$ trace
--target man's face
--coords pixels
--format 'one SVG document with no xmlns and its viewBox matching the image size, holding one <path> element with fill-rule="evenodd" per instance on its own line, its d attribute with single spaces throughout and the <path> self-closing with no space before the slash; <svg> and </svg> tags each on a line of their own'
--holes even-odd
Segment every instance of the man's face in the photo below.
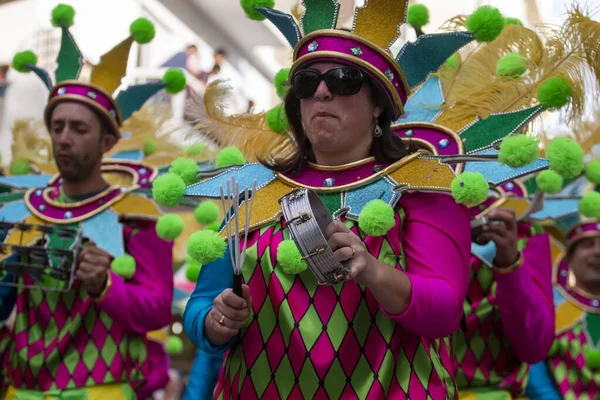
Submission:
<svg viewBox="0 0 600 400">
<path fill-rule="evenodd" d="M 55 107 L 52 113 L 50 124 L 50 132 L 55 160 L 58 169 L 64 180 L 71 182 L 79 182 L 88 179 L 101 162 L 103 153 L 109 150 L 116 142 L 114 135 L 104 132 L 102 124 L 98 116 L 88 107 L 82 104 L 74 102 L 62 102 Z"/>
<path fill-rule="evenodd" d="M 215 53 L 213 56 L 215 64 L 217 65 L 221 65 L 225 62 L 226 58 L 225 55 L 224 55 L 220 53 Z"/>
<path fill-rule="evenodd" d="M 569 263 L 569 268 L 573 271 L 578 282 L 580 282 L 586 287 L 592 287 L 600 284 L 600 236 L 591 237 L 585 238 L 576 243 L 573 249 L 568 255 L 567 260 Z"/>
</svg>

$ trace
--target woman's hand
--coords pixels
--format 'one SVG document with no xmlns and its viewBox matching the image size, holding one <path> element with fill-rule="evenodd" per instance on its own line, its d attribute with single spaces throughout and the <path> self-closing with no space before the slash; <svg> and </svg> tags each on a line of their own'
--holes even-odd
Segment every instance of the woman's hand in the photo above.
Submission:
<svg viewBox="0 0 600 400">
<path fill-rule="evenodd" d="M 210 343 L 215 347 L 221 346 L 226 344 L 235 336 L 236 336 L 245 325 L 252 309 L 252 300 L 250 296 L 248 285 L 242 285 L 242 297 L 235 295 L 231 289 L 226 289 L 214 299 L 212 309 L 205 318 L 204 326 L 205 334 Z"/>
<path fill-rule="evenodd" d="M 483 233 L 481 236 L 484 241 L 493 241 L 496 245 L 496 256 L 494 261 L 494 265 L 499 268 L 503 268 L 508 267 L 514 263 L 519 258 L 519 253 L 517 244 L 518 240 L 517 231 L 517 224 L 515 211 L 509 208 L 501 207 L 494 210 L 490 213 L 490 217 L 491 223 L 483 227 Z"/>
<path fill-rule="evenodd" d="M 367 250 L 360 238 L 353 233 L 340 221 L 336 220 L 331 223 L 327 228 L 326 233 L 326 237 L 329 245 L 333 251 L 336 259 L 341 262 L 349 261 L 350 265 L 350 270 L 345 277 L 346 280 L 354 280 L 359 284 L 369 286 L 376 281 L 378 268 L 377 261 Z"/>
</svg>

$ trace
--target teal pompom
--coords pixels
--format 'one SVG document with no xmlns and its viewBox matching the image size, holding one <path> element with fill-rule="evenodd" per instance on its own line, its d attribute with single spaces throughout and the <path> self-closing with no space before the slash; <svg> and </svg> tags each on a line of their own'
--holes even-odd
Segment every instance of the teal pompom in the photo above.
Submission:
<svg viewBox="0 0 600 400">
<path fill-rule="evenodd" d="M 243 155 L 239 149 L 233 146 L 231 146 L 223 149 L 218 152 L 215 161 L 215 166 L 218 168 L 224 168 L 237 165 L 242 165 L 246 163 L 245 159 Z"/>
<path fill-rule="evenodd" d="M 185 273 L 186 277 L 187 280 L 191 282 L 197 282 L 201 269 L 202 265 L 195 261 L 191 262 L 188 262 Z"/>
<path fill-rule="evenodd" d="M 157 144 L 155 140 L 150 139 L 143 143 L 143 151 L 145 156 L 149 156 L 153 154 L 156 150 L 157 146 Z"/>
<path fill-rule="evenodd" d="M 585 217 L 589 218 L 600 219 L 600 193 L 594 191 L 590 191 L 583 196 L 579 202 L 578 207 L 581 214 Z"/>
<path fill-rule="evenodd" d="M 204 201 L 195 208 L 194 213 L 194 217 L 198 223 L 205 226 L 213 224 L 218 220 L 220 213 L 220 207 L 215 203 L 211 201 Z"/>
<path fill-rule="evenodd" d="M 501 33 L 505 25 L 505 20 L 501 13 L 497 8 L 490 6 L 482 6 L 476 10 L 473 14 L 468 17 L 466 21 L 466 27 L 475 37 L 478 42 L 490 42 L 495 40 Z"/>
<path fill-rule="evenodd" d="M 12 67 L 19 72 L 23 73 L 27 73 L 31 71 L 28 67 L 28 65 L 37 65 L 38 58 L 36 54 L 29 50 L 28 50 L 17 53 L 13 58 L 12 63 Z"/>
<path fill-rule="evenodd" d="M 566 137 L 557 137 L 550 142 L 546 149 L 546 157 L 549 162 L 550 168 L 565 178 L 569 179 L 577 177 L 583 172 L 584 166 L 584 154 L 580 145 L 573 139 Z"/>
<path fill-rule="evenodd" d="M 527 70 L 527 60 L 521 54 L 512 52 L 505 55 L 499 59 L 496 69 L 496 75 L 500 77 L 506 77 L 517 78 L 523 75 Z"/>
<path fill-rule="evenodd" d="M 224 239 L 220 237 L 218 233 L 210 230 L 201 230 L 203 231 L 198 231 L 189 236 L 186 246 L 188 255 L 194 260 L 203 265 L 208 264 L 221 258 L 225 255 L 227 245 Z"/>
<path fill-rule="evenodd" d="M 201 155 L 205 149 L 205 145 L 201 143 L 196 143 L 186 147 L 185 152 L 186 155 L 192 157 L 196 157 Z"/>
<path fill-rule="evenodd" d="M 63 4 L 59 4 L 52 10 L 51 17 L 51 22 L 53 26 L 57 27 L 61 27 L 68 28 L 72 26 L 74 22 L 75 11 L 73 7 L 69 5 Z"/>
<path fill-rule="evenodd" d="M 585 175 L 587 180 L 596 185 L 600 185 L 600 160 L 596 160 L 587 164 L 585 168 Z"/>
<path fill-rule="evenodd" d="M 421 28 L 429 23 L 429 19 L 430 17 L 428 8 L 424 5 L 420 4 L 414 4 L 410 5 L 408 9 L 406 22 L 410 25 L 416 29 L 421 30 Z"/>
<path fill-rule="evenodd" d="M 489 185 L 484 176 L 480 173 L 468 172 L 464 172 L 454 179 L 451 185 L 451 189 L 452 195 L 458 204 L 471 205 L 476 205 L 486 200 L 488 196 Z"/>
<path fill-rule="evenodd" d="M 158 177 L 152 184 L 152 192 L 154 200 L 161 206 L 170 207 L 176 207 L 184 197 L 185 188 L 185 184 L 181 177 L 177 175 L 169 173 Z"/>
<path fill-rule="evenodd" d="M 284 68 L 277 72 L 274 78 L 274 86 L 276 90 L 278 97 L 283 100 L 285 97 L 289 88 L 289 76 L 290 68 Z"/>
<path fill-rule="evenodd" d="M 163 76 L 162 81 L 166 86 L 165 91 L 170 94 L 178 94 L 186 88 L 186 78 L 184 73 L 181 69 L 177 68 L 169 68 Z"/>
<path fill-rule="evenodd" d="M 359 228 L 369 236 L 384 236 L 388 231 L 394 227 L 395 223 L 395 213 L 393 208 L 386 202 L 380 199 L 375 199 L 368 202 L 361 211 L 358 220 Z"/>
<path fill-rule="evenodd" d="M 262 14 L 255 10 L 255 7 L 274 8 L 275 4 L 275 0 L 240 0 L 240 4 L 246 15 L 250 19 L 257 21 L 262 21 L 266 18 Z"/>
<path fill-rule="evenodd" d="M 28 161 L 16 159 L 17 160 L 13 160 L 10 166 L 10 171 L 11 175 L 16 176 L 26 175 L 32 173 L 32 170 Z"/>
<path fill-rule="evenodd" d="M 562 189 L 564 181 L 563 177 L 553 171 L 549 170 L 541 171 L 536 177 L 537 187 L 543 192 L 549 194 L 554 194 L 558 193 Z"/>
<path fill-rule="evenodd" d="M 167 214 L 158 219 L 156 226 L 156 230 L 158 237 L 164 240 L 168 241 L 172 241 L 179 237 L 183 233 L 184 229 L 184 221 L 179 215 L 175 214 Z"/>
<path fill-rule="evenodd" d="M 524 25 L 520 19 L 512 17 L 506 17 L 505 20 L 505 24 L 507 25 L 511 25 L 524 26 Z"/>
<path fill-rule="evenodd" d="M 519 168 L 531 163 L 539 157 L 539 140 L 533 137 L 521 134 L 517 134 L 506 137 L 501 143 L 498 157 L 498 161 L 513 168 Z"/>
<path fill-rule="evenodd" d="M 111 262 L 110 267 L 113 272 L 124 279 L 127 280 L 131 279 L 135 273 L 136 269 L 136 263 L 135 258 L 128 254 L 124 255 L 116 258 Z"/>
<path fill-rule="evenodd" d="M 266 116 L 266 123 L 270 130 L 276 133 L 281 134 L 286 132 L 288 128 L 288 122 L 285 110 L 283 105 L 278 105 L 267 111 Z"/>
<path fill-rule="evenodd" d="M 299 274 L 307 270 L 307 265 L 306 261 L 302 259 L 302 256 L 296 244 L 293 240 L 284 240 L 279 245 L 277 251 L 277 260 L 282 269 L 286 274 L 293 275 Z"/>
<path fill-rule="evenodd" d="M 165 348 L 168 355 L 173 356 L 181 354 L 183 351 L 184 347 L 182 339 L 176 336 L 170 336 L 166 344 Z"/>
<path fill-rule="evenodd" d="M 568 81 L 561 77 L 554 76 L 547 79 L 539 86 L 537 93 L 537 98 L 540 105 L 549 110 L 557 110 L 568 104 L 572 95 L 572 91 Z"/>
<path fill-rule="evenodd" d="M 130 28 L 130 33 L 133 37 L 134 41 L 140 44 L 146 44 L 150 42 L 154 39 L 155 35 L 155 27 L 152 22 L 145 18 L 139 18 L 131 23 Z"/>
<path fill-rule="evenodd" d="M 183 180 L 186 185 L 190 185 L 196 182 L 199 168 L 197 162 L 188 158 L 183 157 L 179 157 L 173 161 L 168 171 L 169 173 L 177 175 Z"/>
</svg>

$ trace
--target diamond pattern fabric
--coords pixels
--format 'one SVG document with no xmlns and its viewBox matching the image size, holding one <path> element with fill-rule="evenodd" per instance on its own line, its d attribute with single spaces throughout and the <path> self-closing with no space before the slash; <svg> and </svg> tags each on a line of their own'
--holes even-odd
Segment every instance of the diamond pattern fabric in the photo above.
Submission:
<svg viewBox="0 0 600 400">
<path fill-rule="evenodd" d="M 273 399 L 332 398 L 381 399 L 385 398 L 408 399 L 418 400 L 455 398 L 456 391 L 453 382 L 448 340 L 420 338 L 403 329 L 395 322 L 383 314 L 371 291 L 351 281 L 331 287 L 319 285 L 309 270 L 297 275 L 286 275 L 277 264 L 277 248 L 280 242 L 290 237 L 284 223 L 280 222 L 256 231 L 249 239 L 243 278 L 248 283 L 253 301 L 253 314 L 241 335 L 241 342 L 229 352 L 215 392 L 215 398 Z M 371 253 L 391 267 L 403 269 L 404 261 L 400 244 L 403 212 L 399 211 L 396 218 L 397 224 L 385 237 L 369 237 L 359 230 L 355 222 L 348 220 L 343 221 L 354 233 L 360 236 Z"/>
</svg>

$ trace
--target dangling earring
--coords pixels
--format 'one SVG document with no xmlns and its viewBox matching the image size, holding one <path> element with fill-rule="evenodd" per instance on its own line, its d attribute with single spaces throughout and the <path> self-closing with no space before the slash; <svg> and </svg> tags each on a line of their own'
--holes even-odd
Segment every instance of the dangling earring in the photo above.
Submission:
<svg viewBox="0 0 600 400">
<path fill-rule="evenodd" d="M 381 127 L 380 127 L 378 123 L 376 123 L 375 126 L 374 133 L 373 131 L 373 136 L 379 138 L 377 137 L 381 137 L 383 135 L 383 131 Z"/>
<path fill-rule="evenodd" d="M 571 288 L 575 288 L 577 285 L 577 280 L 572 270 L 569 270 L 568 276 L 568 280 L 567 285 Z"/>
</svg>

